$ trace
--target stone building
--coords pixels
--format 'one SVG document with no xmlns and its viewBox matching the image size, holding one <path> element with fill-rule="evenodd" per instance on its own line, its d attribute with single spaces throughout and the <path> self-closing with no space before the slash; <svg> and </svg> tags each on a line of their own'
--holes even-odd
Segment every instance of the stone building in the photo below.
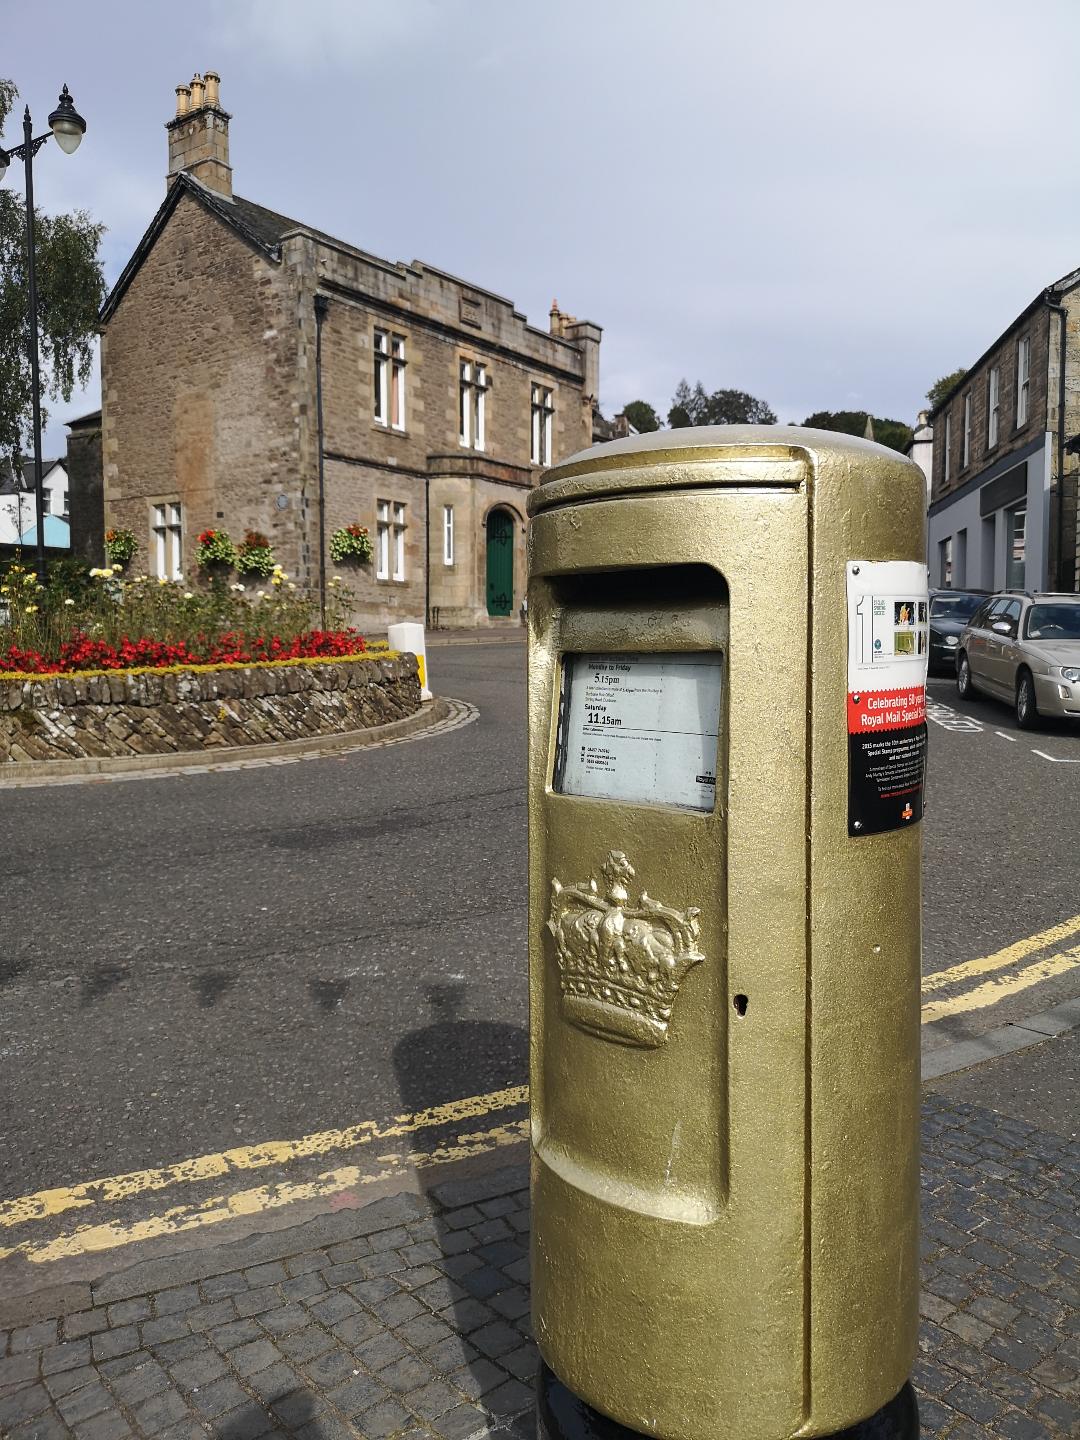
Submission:
<svg viewBox="0 0 1080 1440">
<path fill-rule="evenodd" d="M 267 534 L 284 568 L 312 591 L 336 572 L 326 551 L 332 532 L 355 521 L 369 528 L 375 559 L 348 576 L 358 595 L 358 623 L 374 630 L 396 620 L 425 618 L 437 625 L 517 624 L 525 583 L 525 497 L 547 467 L 590 443 L 603 426 L 598 413 L 600 327 L 552 308 L 548 331 L 532 327 L 508 300 L 420 262 L 389 262 L 234 194 L 228 144 L 230 116 L 221 107 L 218 75 L 211 72 L 177 88 L 177 114 L 168 123 L 168 193 L 102 310 L 102 438 L 106 525 L 131 527 L 156 573 L 194 574 L 193 549 L 203 528 L 224 527 L 236 541 L 250 528 Z"/>
<path fill-rule="evenodd" d="M 68 430 L 66 465 L 70 483 L 69 509 L 72 553 L 92 566 L 101 566 L 105 561 L 104 540 L 102 452 L 101 445 L 101 410 L 96 410 L 66 423 Z"/>
<path fill-rule="evenodd" d="M 931 584 L 954 588 L 1076 590 L 1078 573 L 1076 445 L 1080 442 L 1080 276 L 1078 269 L 1040 292 L 992 344 L 932 411 L 933 455 L 928 529 Z"/>
</svg>

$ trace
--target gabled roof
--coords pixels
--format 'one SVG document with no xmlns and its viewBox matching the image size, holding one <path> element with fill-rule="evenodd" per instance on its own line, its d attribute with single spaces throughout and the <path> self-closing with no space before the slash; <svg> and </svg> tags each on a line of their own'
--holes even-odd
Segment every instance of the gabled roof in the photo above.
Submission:
<svg viewBox="0 0 1080 1440">
<path fill-rule="evenodd" d="M 183 195 L 189 194 L 226 224 L 248 244 L 275 263 L 281 260 L 280 238 L 285 234 L 308 228 L 295 221 L 239 197 L 228 199 L 211 190 L 186 172 L 180 172 L 103 305 L 98 319 L 103 324 L 110 318 L 168 221 Z"/>
<path fill-rule="evenodd" d="M 964 374 L 937 403 L 929 413 L 928 418 L 931 423 L 969 381 L 969 377 L 988 359 L 991 354 L 1011 332 L 1028 319 L 1031 314 L 1043 304 L 1060 302 L 1060 298 L 1080 285 L 1080 267 L 1042 289 L 1029 304 L 998 335 L 971 366 L 965 368 Z"/>
<path fill-rule="evenodd" d="M 11 461 L 7 460 L 0 464 L 0 495 L 8 495 L 20 493 L 32 493 L 34 489 L 34 460 L 23 459 L 19 468 L 22 474 L 17 473 Z M 42 470 L 43 482 L 55 468 L 63 464 L 59 459 L 42 461 Z"/>
</svg>

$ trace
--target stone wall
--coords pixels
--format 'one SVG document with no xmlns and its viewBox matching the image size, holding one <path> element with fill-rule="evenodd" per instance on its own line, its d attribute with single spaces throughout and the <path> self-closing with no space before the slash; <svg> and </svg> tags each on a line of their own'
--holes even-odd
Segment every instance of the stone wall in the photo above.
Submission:
<svg viewBox="0 0 1080 1440">
<path fill-rule="evenodd" d="M 934 504 L 963 486 L 982 470 L 1056 426 L 1057 382 L 1057 333 L 1055 320 L 1053 354 L 1049 355 L 1048 311 L 1041 306 L 1023 320 L 1014 322 L 976 368 L 971 370 L 947 406 L 934 413 L 934 449 L 931 499 Z M 1016 425 L 1017 385 L 1017 341 L 1024 335 L 1031 340 L 1027 420 L 1020 427 Z M 996 365 L 999 371 L 999 424 L 997 445 L 991 447 L 988 442 L 988 379 L 990 369 Z M 963 426 L 965 397 L 971 396 L 969 461 L 963 465 Z M 947 413 L 949 417 L 950 447 L 949 482 L 945 482 L 945 437 Z"/>
<path fill-rule="evenodd" d="M 0 764 L 44 760 L 207 751 L 358 730 L 404 718 L 418 710 L 421 702 L 416 658 L 408 654 L 392 659 L 324 662 L 205 671 L 161 672 L 106 672 L 88 676 L 59 676 L 23 681 L 0 681 Z"/>
<path fill-rule="evenodd" d="M 293 275 L 266 260 L 192 196 L 184 195 L 108 322 L 102 338 L 102 434 L 106 525 L 132 529 L 140 547 L 133 564 L 134 573 L 154 572 L 153 507 L 168 502 L 181 504 L 182 571 L 194 578 L 197 535 L 207 527 L 225 528 L 238 542 L 249 527 L 268 534 L 280 564 L 306 584 L 305 479 L 314 480 L 314 463 L 305 471 L 301 462 L 301 406 L 307 397 L 298 390 L 297 296 Z"/>
</svg>

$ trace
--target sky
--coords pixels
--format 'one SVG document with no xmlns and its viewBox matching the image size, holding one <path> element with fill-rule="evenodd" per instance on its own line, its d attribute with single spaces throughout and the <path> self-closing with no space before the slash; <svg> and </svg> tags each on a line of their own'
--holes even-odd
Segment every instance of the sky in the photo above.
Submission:
<svg viewBox="0 0 1080 1440">
<path fill-rule="evenodd" d="M 543 329 L 551 303 L 602 326 L 601 403 L 607 415 L 642 397 L 665 415 L 679 378 L 747 391 L 769 402 L 781 421 L 800 421 L 816 410 L 858 409 L 913 422 L 934 379 L 974 360 L 1043 287 L 1080 265 L 1077 109 L 1068 63 L 1080 39 L 1078 0 L 741 0 L 308 0 L 185 0 L 183 7 L 147 0 L 51 0 L 46 10 L 5 4 L 0 69 L 22 92 L 4 138 L 17 144 L 20 106 L 28 102 L 40 130 L 65 82 L 89 128 L 74 157 L 48 144 L 35 161 L 36 201 L 45 210 L 84 208 L 108 227 L 103 249 L 107 282 L 113 283 L 164 196 L 167 121 L 175 111 L 175 86 L 210 68 L 221 73 L 236 192 L 391 260 L 419 259 L 509 298 Z M 63 421 L 100 404 L 97 376 L 89 390 L 54 408 L 45 454 L 63 451 Z"/>
</svg>

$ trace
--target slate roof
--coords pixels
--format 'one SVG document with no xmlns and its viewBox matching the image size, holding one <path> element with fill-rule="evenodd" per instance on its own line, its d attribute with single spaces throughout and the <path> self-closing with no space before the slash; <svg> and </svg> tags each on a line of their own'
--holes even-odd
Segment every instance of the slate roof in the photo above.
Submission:
<svg viewBox="0 0 1080 1440">
<path fill-rule="evenodd" d="M 110 318 L 183 195 L 188 193 L 266 258 L 276 263 L 281 261 L 281 242 L 287 235 L 301 233 L 390 271 L 405 274 L 411 269 L 406 263 L 389 261 L 328 233 L 238 196 L 229 199 L 210 189 L 185 171 L 180 171 L 165 198 L 102 307 L 98 320 L 103 324 Z M 511 306 L 511 301 L 483 287 L 424 264 L 423 269 L 458 282 L 477 294 L 487 295 Z"/>
<path fill-rule="evenodd" d="M 21 465 L 21 479 L 17 479 L 14 468 L 10 459 L 0 463 L 0 495 L 9 495 L 32 492 L 34 488 L 34 463 L 32 459 L 28 460 L 24 459 Z M 43 480 L 61 461 L 55 460 L 43 460 L 42 465 Z"/>
<path fill-rule="evenodd" d="M 299 232 L 373 260 L 378 260 L 347 242 L 239 196 L 228 199 L 209 188 L 183 170 L 171 185 L 165 198 L 102 307 L 99 317 L 101 324 L 108 320 L 184 194 L 189 194 L 226 224 L 248 244 L 275 263 L 281 261 L 281 241 L 287 235 Z M 386 260 L 376 262 L 387 266 Z"/>
<path fill-rule="evenodd" d="M 971 366 L 966 367 L 962 376 L 929 412 L 928 419 L 931 424 L 965 385 L 971 383 L 970 378 L 1009 334 L 1027 320 L 1036 309 L 1047 303 L 1060 303 L 1060 297 L 1075 289 L 1080 282 L 1080 267 L 1070 272 L 1041 290 L 1029 304 L 998 335 Z"/>
</svg>

